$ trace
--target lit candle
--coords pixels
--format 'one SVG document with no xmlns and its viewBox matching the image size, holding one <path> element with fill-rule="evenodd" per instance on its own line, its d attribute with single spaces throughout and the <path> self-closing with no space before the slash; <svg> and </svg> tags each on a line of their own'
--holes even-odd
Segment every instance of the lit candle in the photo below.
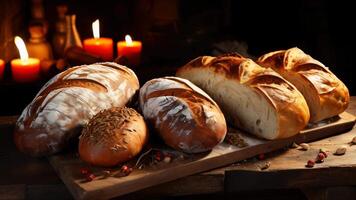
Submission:
<svg viewBox="0 0 356 200">
<path fill-rule="evenodd" d="M 92 23 L 92 27 L 94 38 L 85 39 L 84 42 L 84 50 L 89 53 L 100 57 L 107 61 L 112 61 L 113 59 L 113 39 L 109 38 L 100 37 L 100 32 L 99 21 L 98 19 Z"/>
<path fill-rule="evenodd" d="M 36 58 L 29 58 L 27 50 L 24 42 L 20 37 L 16 36 L 15 39 L 15 43 L 17 48 L 18 48 L 20 56 L 20 59 L 15 59 L 11 61 L 11 67 L 13 79 L 17 82 L 32 82 L 38 80 L 40 76 L 40 60 Z"/>
<path fill-rule="evenodd" d="M 142 43 L 139 41 L 132 41 L 131 37 L 128 35 L 125 36 L 125 41 L 119 41 L 117 44 L 118 56 L 123 56 L 127 58 L 130 64 L 135 65 L 133 66 L 138 66 L 140 62 L 141 53 L 142 47 Z"/>
<path fill-rule="evenodd" d="M 4 75 L 5 66 L 5 62 L 1 59 L 0 60 L 0 80 L 2 80 Z"/>
</svg>

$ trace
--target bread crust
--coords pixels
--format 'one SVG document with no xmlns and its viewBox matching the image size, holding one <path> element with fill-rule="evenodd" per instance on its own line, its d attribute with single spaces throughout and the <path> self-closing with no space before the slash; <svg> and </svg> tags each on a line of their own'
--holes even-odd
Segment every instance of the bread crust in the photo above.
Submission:
<svg viewBox="0 0 356 200">
<path fill-rule="evenodd" d="M 68 145 L 69 141 L 78 136 L 83 125 L 87 123 L 90 118 L 101 110 L 116 106 L 121 107 L 128 103 L 139 88 L 139 83 L 137 78 L 133 71 L 126 67 L 112 62 L 105 62 L 88 65 L 84 65 L 71 68 L 57 75 L 45 84 L 30 104 L 26 107 L 17 121 L 14 133 L 14 140 L 17 147 L 22 152 L 35 156 L 40 156 L 49 155 L 60 151 Z"/>
<path fill-rule="evenodd" d="M 230 55 L 232 54 L 218 57 L 203 56 L 195 59 L 179 69 L 175 75 L 188 79 L 199 86 L 212 96 L 221 107 L 231 123 L 236 126 L 260 137 L 268 139 L 274 139 L 290 137 L 296 134 L 305 127 L 309 119 L 309 111 L 305 100 L 300 92 L 296 88 L 277 73 L 271 69 L 267 69 L 260 66 L 251 60 L 238 55 Z M 235 92 L 227 86 L 221 88 L 226 95 L 220 95 L 213 85 L 219 84 L 224 85 L 225 81 L 230 83 L 231 87 L 236 87 L 246 88 L 246 90 L 252 97 L 251 104 L 255 98 L 260 98 L 268 103 L 275 114 L 277 118 L 276 122 L 269 123 L 277 123 L 275 132 L 263 133 L 262 128 L 255 127 L 260 123 L 259 119 L 255 119 L 257 125 L 242 123 L 248 116 L 244 113 L 238 113 L 232 109 L 232 103 L 227 103 L 229 97 L 228 93 Z M 236 104 L 240 104 L 236 96 L 235 96 L 230 98 L 236 98 Z M 200 76 L 198 75 L 206 72 L 206 76 Z M 251 118 L 246 121 L 252 121 Z"/>
<path fill-rule="evenodd" d="M 108 167 L 114 166 L 129 160 L 138 154 L 143 148 L 148 139 L 148 130 L 142 116 L 132 108 L 122 107 L 114 107 L 100 112 L 94 116 L 84 128 L 80 137 L 78 150 L 81 159 L 93 165 Z"/>
<path fill-rule="evenodd" d="M 277 51 L 265 54 L 259 58 L 257 62 L 263 66 L 271 68 L 275 70 L 297 87 L 305 97 L 307 101 L 311 115 L 310 121 L 315 122 L 332 117 L 341 113 L 347 108 L 350 98 L 348 89 L 343 82 L 339 79 L 326 67 L 320 62 L 308 55 L 298 48 L 295 47 L 290 49 Z"/>
<path fill-rule="evenodd" d="M 227 129 L 224 116 L 216 103 L 204 92 L 193 84 L 186 80 L 175 77 L 165 77 L 148 81 L 140 90 L 139 100 L 141 109 L 146 120 L 154 127 L 166 144 L 175 149 L 190 153 L 197 153 L 210 150 L 224 139 Z"/>
</svg>

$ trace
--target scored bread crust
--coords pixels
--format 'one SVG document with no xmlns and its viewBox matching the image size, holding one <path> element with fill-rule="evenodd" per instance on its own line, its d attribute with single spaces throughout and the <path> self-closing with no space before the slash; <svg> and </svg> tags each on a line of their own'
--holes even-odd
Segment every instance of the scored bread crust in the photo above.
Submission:
<svg viewBox="0 0 356 200">
<path fill-rule="evenodd" d="M 123 106 L 129 102 L 139 88 L 139 83 L 137 78 L 133 71 L 126 67 L 112 62 L 105 62 L 79 66 L 71 68 L 57 75 L 47 82 L 42 88 L 31 103 L 26 107 L 17 121 L 14 133 L 14 140 L 17 147 L 22 152 L 35 156 L 40 156 L 49 155 L 60 151 L 68 145 L 69 141 L 79 135 L 82 126 L 88 122 L 90 118 L 100 111 L 104 109 Z"/>
<path fill-rule="evenodd" d="M 295 135 L 306 126 L 309 119 L 309 111 L 305 100 L 302 95 L 296 88 L 277 73 L 271 69 L 267 69 L 260 66 L 251 60 L 236 54 L 232 54 L 216 57 L 206 56 L 198 57 L 179 69 L 175 75 L 189 80 L 194 83 L 208 93 L 219 105 L 227 118 L 233 125 L 249 132 L 263 138 L 270 139 L 286 138 Z"/>
<path fill-rule="evenodd" d="M 337 78 L 330 70 L 321 63 L 305 53 L 298 48 L 295 47 L 290 49 L 277 51 L 265 54 L 259 58 L 257 62 L 263 66 L 271 68 L 275 70 L 297 87 L 299 91 L 303 94 L 308 104 L 311 115 L 310 122 L 316 122 L 340 114 L 347 108 L 350 99 L 349 92 L 347 88 L 342 81 Z"/>
<path fill-rule="evenodd" d="M 139 99 L 140 107 L 145 118 L 157 131 L 165 143 L 175 149 L 183 151 L 187 153 L 197 153 L 210 150 L 224 139 L 227 129 L 225 119 L 223 114 L 216 103 L 203 91 L 188 81 L 177 77 L 166 77 L 149 80 L 140 90 Z"/>
</svg>

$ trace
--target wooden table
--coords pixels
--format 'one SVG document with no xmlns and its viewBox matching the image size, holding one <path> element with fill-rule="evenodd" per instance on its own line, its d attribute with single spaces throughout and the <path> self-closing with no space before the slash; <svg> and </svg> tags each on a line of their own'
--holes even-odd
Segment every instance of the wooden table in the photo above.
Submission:
<svg viewBox="0 0 356 200">
<path fill-rule="evenodd" d="M 347 153 L 342 156 L 330 155 L 324 163 L 318 164 L 313 168 L 305 168 L 306 160 L 313 159 L 320 148 L 324 148 L 332 151 L 341 145 L 349 142 L 356 134 L 356 127 L 346 133 L 310 143 L 311 149 L 307 151 L 301 151 L 294 149 L 284 149 L 265 155 L 266 159 L 260 160 L 254 158 L 229 166 L 211 171 L 187 177 L 168 183 L 157 186 L 124 196 L 123 199 L 145 199 L 149 197 L 168 196 L 172 199 L 219 199 L 223 197 L 232 198 L 240 197 L 250 199 L 273 199 L 277 198 L 302 199 L 307 197 L 311 199 L 355 199 L 356 195 L 356 145 L 348 147 Z M 12 141 L 12 129 L 17 117 L 0 117 L 0 199 L 20 199 L 24 198 L 35 199 L 46 197 L 46 199 L 71 199 L 71 195 L 45 158 L 39 159 L 29 157 L 20 153 L 16 150 Z M 356 96 L 352 96 L 347 112 L 356 115 Z M 259 168 L 267 162 L 271 162 L 270 168 L 263 170 Z"/>
</svg>

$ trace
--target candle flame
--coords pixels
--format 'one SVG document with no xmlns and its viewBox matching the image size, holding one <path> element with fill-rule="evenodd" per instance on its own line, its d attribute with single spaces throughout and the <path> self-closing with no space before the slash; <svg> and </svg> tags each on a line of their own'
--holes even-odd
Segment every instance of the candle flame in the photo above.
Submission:
<svg viewBox="0 0 356 200">
<path fill-rule="evenodd" d="M 133 42 L 132 41 L 132 37 L 131 39 L 130 35 L 126 35 L 125 38 L 125 40 L 128 46 L 132 46 Z"/>
<path fill-rule="evenodd" d="M 92 24 L 92 28 L 94 37 L 96 39 L 100 38 L 100 32 L 99 19 L 95 20 Z"/>
<path fill-rule="evenodd" d="M 20 55 L 20 59 L 23 61 L 27 61 L 29 57 L 25 44 L 22 38 L 18 36 L 15 36 L 15 44 L 18 50 Z"/>
</svg>

